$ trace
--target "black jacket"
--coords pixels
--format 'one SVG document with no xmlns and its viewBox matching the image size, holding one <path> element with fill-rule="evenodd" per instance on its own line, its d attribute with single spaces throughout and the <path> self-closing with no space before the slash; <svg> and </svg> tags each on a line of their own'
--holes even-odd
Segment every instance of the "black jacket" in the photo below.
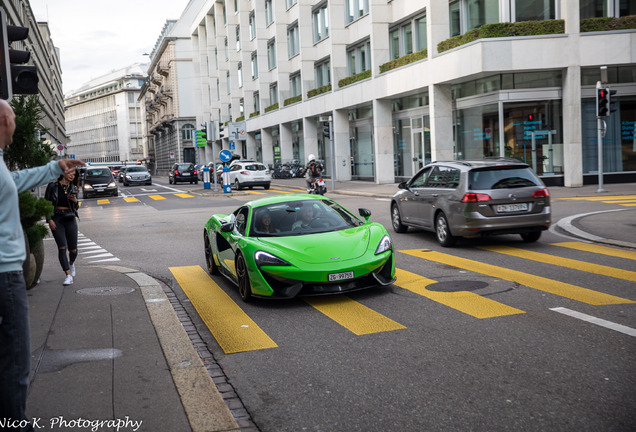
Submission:
<svg viewBox="0 0 636 432">
<path fill-rule="evenodd" d="M 59 198 L 58 193 L 58 189 L 59 181 L 55 181 L 48 184 L 45 193 L 44 198 L 52 203 L 54 207 L 57 207 Z M 75 216 L 79 218 L 78 211 L 78 204 L 74 202 L 69 200 L 69 207 L 73 212 Z M 47 221 L 51 218 L 47 218 Z"/>
</svg>

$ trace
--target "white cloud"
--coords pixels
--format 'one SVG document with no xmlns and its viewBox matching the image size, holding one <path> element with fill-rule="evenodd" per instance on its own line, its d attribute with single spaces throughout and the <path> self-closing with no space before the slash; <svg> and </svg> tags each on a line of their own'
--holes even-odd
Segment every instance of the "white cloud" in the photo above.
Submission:
<svg viewBox="0 0 636 432">
<path fill-rule="evenodd" d="M 53 42 L 60 52 L 64 93 L 77 89 L 92 79 L 105 74 L 113 70 L 125 67 L 137 62 L 147 62 L 149 58 L 143 54 L 152 50 L 167 20 L 179 19 L 189 0 L 112 0 L 105 2 L 90 0 L 29 0 L 37 21 L 44 21 L 48 22 Z"/>
</svg>

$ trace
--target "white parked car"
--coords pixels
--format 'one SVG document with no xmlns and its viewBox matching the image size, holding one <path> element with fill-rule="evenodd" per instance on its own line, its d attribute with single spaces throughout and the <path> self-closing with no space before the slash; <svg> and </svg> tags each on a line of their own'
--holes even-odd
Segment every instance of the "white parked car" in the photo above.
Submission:
<svg viewBox="0 0 636 432">
<path fill-rule="evenodd" d="M 255 186 L 262 186 L 266 190 L 270 188 L 271 180 L 271 174 L 268 168 L 260 162 L 248 161 L 235 161 L 230 165 L 229 178 L 229 182 L 235 190 L 240 190 L 245 187 L 252 189 Z"/>
</svg>

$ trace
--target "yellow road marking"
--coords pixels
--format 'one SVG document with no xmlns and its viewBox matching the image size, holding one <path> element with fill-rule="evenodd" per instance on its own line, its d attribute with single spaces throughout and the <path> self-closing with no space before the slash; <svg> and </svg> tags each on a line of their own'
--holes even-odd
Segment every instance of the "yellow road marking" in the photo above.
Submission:
<svg viewBox="0 0 636 432">
<path fill-rule="evenodd" d="M 183 193 L 176 193 L 173 195 L 183 198 L 194 198 L 194 196 L 189 194 Z"/>
<path fill-rule="evenodd" d="M 107 199 L 98 199 L 97 201 L 97 205 L 101 205 L 110 204 L 110 201 Z"/>
<path fill-rule="evenodd" d="M 245 191 L 245 192 L 253 194 L 260 194 L 262 195 L 266 193 L 264 192 L 259 192 L 251 190 L 249 190 Z"/>
<path fill-rule="evenodd" d="M 284 191 L 271 189 L 270 189 L 271 192 L 273 192 L 285 194 L 290 194 L 295 192 Z"/>
<path fill-rule="evenodd" d="M 137 198 L 133 197 L 124 197 L 124 201 L 129 202 L 139 202 L 139 200 Z"/>
<path fill-rule="evenodd" d="M 400 269 L 396 269 L 397 281 L 393 284 L 395 285 L 467 314 L 480 319 L 526 313 L 523 311 L 483 297 L 477 294 L 468 291 L 452 292 L 439 292 L 428 290 L 426 287 L 431 284 L 438 282 Z"/>
<path fill-rule="evenodd" d="M 316 297 L 305 299 L 307 303 L 330 318 L 357 335 L 363 335 L 396 330 L 405 329 L 406 327 L 390 319 L 343 295 L 338 296 L 320 297 Z"/>
<path fill-rule="evenodd" d="M 589 304 L 596 305 L 622 304 L 635 303 L 634 301 L 603 293 L 566 283 L 505 268 L 462 258 L 425 249 L 418 249 L 416 250 L 402 250 L 401 252 L 427 260 L 438 262 L 506 280 L 513 281 L 532 288 L 578 301 Z"/>
<path fill-rule="evenodd" d="M 596 201 L 619 200 L 623 200 L 636 199 L 636 195 L 618 195 L 616 196 L 598 196 L 576 197 L 572 197 L 554 198 L 552 199 L 567 200 L 581 200 Z"/>
<path fill-rule="evenodd" d="M 226 354 L 272 348 L 278 346 L 209 276 L 200 266 L 185 266 L 183 267 L 170 267 L 170 270 L 181 287 L 191 301 L 200 316 Z"/>
<path fill-rule="evenodd" d="M 602 201 L 605 203 L 636 203 L 636 200 L 612 200 L 610 201 Z"/>
<path fill-rule="evenodd" d="M 628 207 L 632 206 L 636 206 L 636 204 L 620 204 L 623 206 L 628 206 Z"/>
<path fill-rule="evenodd" d="M 154 200 L 162 200 L 167 199 L 164 196 L 160 195 L 148 195 L 149 197 L 150 198 Z"/>
<path fill-rule="evenodd" d="M 636 260 L 636 252 L 613 248 L 605 246 L 601 246 L 587 243 L 577 242 L 563 242 L 561 243 L 554 243 L 551 245 L 558 246 L 588 252 L 589 252 L 633 260 Z"/>
<path fill-rule="evenodd" d="M 602 275 L 626 280 L 636 282 L 636 272 L 624 270 L 602 265 L 565 258 L 555 256 L 543 253 L 534 252 L 506 246 L 486 246 L 479 249 L 482 249 L 530 260 L 564 267 Z"/>
</svg>

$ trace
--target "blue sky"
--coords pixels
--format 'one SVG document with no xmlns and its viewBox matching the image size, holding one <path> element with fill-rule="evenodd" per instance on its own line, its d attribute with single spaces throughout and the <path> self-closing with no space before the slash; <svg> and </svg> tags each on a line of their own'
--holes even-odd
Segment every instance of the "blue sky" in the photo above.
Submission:
<svg viewBox="0 0 636 432">
<path fill-rule="evenodd" d="M 188 0 L 110 0 L 106 2 L 91 0 L 29 0 L 37 21 L 48 21 L 53 43 L 60 51 L 64 93 L 77 89 L 90 80 L 116 69 L 122 68 L 137 62 L 148 62 L 148 57 L 142 54 L 150 52 L 154 46 L 166 21 L 170 19 L 178 19 L 188 3 Z"/>
</svg>

